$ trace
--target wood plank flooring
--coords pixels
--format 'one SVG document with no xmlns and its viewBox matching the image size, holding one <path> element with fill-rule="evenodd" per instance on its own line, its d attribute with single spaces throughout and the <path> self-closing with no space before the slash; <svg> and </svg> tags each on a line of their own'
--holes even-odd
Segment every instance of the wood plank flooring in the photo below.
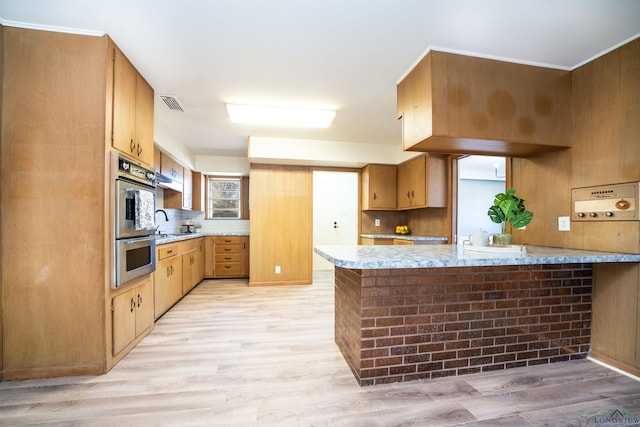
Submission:
<svg viewBox="0 0 640 427">
<path fill-rule="evenodd" d="M 73 377 L 0 383 L 0 425 L 95 426 L 359 426 L 569 426 L 594 425 L 594 418 L 611 409 L 620 408 L 640 417 L 640 383 L 587 360 L 582 360 L 442 379 L 366 387 L 359 387 L 333 341 L 333 272 L 315 272 L 314 285 L 248 288 L 246 281 L 232 280 L 204 281 L 157 322 L 154 331 L 147 337 L 108 374 L 94 377 Z"/>
</svg>

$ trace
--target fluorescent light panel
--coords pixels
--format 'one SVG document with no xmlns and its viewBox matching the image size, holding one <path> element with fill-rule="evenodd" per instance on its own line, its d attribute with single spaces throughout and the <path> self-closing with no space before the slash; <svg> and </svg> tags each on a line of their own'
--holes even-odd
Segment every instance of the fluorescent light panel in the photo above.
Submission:
<svg viewBox="0 0 640 427">
<path fill-rule="evenodd" d="M 227 109 L 230 119 L 234 123 L 240 123 L 257 124 L 273 126 L 312 127 L 327 128 L 332 122 L 335 116 L 336 112 L 332 110 L 280 107 L 254 105 L 232 104 L 227 104 Z"/>
</svg>

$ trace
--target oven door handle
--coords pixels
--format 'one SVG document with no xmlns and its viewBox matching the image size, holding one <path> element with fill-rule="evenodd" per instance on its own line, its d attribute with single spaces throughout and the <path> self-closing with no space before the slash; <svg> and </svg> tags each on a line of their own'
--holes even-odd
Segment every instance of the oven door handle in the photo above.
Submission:
<svg viewBox="0 0 640 427">
<path fill-rule="evenodd" d="M 156 238 L 152 236 L 150 237 L 143 237 L 135 238 L 121 239 L 120 242 L 125 245 L 140 244 L 145 244 L 148 242 L 155 242 Z"/>
</svg>

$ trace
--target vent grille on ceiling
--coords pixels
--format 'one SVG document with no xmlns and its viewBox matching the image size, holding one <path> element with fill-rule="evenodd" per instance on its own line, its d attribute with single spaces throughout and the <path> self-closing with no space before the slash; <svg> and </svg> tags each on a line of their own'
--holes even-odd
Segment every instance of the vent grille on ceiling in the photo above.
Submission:
<svg viewBox="0 0 640 427">
<path fill-rule="evenodd" d="M 176 97 L 169 95 L 159 95 L 159 96 L 170 110 L 174 111 L 185 112 L 184 108 L 181 103 Z"/>
</svg>

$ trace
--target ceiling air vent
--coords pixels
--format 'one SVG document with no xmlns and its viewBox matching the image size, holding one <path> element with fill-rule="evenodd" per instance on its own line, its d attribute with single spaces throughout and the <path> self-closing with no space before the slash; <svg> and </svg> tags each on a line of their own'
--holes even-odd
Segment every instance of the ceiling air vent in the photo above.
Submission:
<svg viewBox="0 0 640 427">
<path fill-rule="evenodd" d="M 159 96 L 165 104 L 170 110 L 174 111 L 185 112 L 184 108 L 181 103 L 176 97 L 169 95 L 159 95 Z"/>
</svg>

